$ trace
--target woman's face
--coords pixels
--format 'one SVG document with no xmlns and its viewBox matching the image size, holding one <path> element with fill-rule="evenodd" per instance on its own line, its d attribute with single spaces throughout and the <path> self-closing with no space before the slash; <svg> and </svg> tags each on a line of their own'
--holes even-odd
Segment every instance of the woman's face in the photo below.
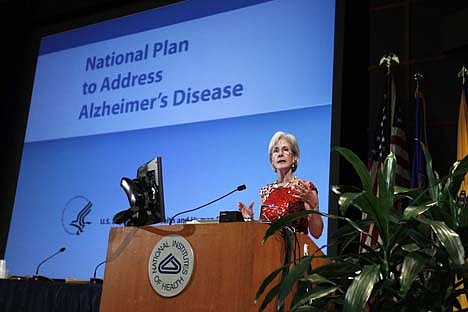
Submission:
<svg viewBox="0 0 468 312">
<path fill-rule="evenodd" d="M 296 155 L 292 151 L 291 147 L 287 140 L 282 138 L 275 144 L 272 150 L 271 158 L 272 166 L 278 170 L 282 171 L 286 171 L 290 169 L 293 164 L 297 159 Z"/>
</svg>

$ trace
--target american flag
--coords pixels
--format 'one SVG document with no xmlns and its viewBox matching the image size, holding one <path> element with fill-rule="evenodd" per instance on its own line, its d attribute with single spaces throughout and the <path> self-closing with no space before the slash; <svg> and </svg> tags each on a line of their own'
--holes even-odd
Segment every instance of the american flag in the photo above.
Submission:
<svg viewBox="0 0 468 312">
<path fill-rule="evenodd" d="M 387 155 L 391 152 L 395 154 L 397 162 L 396 175 L 395 184 L 408 187 L 410 183 L 410 164 L 407 145 L 406 134 L 404 127 L 404 121 L 401 108 L 398 104 L 394 79 L 392 74 L 388 73 L 386 77 L 386 86 L 382 103 L 378 111 L 378 122 L 376 126 L 375 137 L 373 145 L 369 154 L 368 165 L 368 170 L 370 174 L 374 194 L 378 194 L 378 173 Z M 365 250 L 362 245 L 373 247 L 377 241 L 381 242 L 381 238 L 375 225 L 376 224 L 370 223 L 365 230 L 369 235 L 361 235 L 361 244 L 359 252 L 364 252 Z M 367 215 L 363 213 L 362 219 L 366 219 Z"/>
</svg>

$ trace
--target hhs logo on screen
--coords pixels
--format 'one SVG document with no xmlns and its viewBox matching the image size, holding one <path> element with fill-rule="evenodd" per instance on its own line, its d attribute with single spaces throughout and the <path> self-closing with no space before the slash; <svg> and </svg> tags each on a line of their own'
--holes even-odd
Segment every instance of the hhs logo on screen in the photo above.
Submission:
<svg viewBox="0 0 468 312">
<path fill-rule="evenodd" d="M 64 229 L 68 234 L 75 235 L 80 235 L 84 230 L 86 225 L 91 224 L 91 222 L 86 220 L 87 216 L 91 213 L 92 202 L 85 197 L 80 195 L 78 195 L 70 199 L 65 206 L 62 212 L 62 225 Z"/>
</svg>

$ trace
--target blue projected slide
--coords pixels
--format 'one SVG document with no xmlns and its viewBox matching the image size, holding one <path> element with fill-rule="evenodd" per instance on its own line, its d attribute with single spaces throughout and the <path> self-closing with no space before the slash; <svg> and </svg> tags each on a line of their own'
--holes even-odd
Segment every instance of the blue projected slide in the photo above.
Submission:
<svg viewBox="0 0 468 312">
<path fill-rule="evenodd" d="M 301 154 L 297 176 L 315 183 L 318 188 L 321 211 L 328 212 L 328 204 L 334 21 L 334 2 L 326 0 L 225 1 L 214 9 L 205 1 L 192 0 L 42 38 L 37 64 L 24 147 L 6 254 L 8 269 L 13 275 L 33 275 L 39 262 L 62 247 L 68 249 L 42 266 L 40 274 L 56 278 L 90 278 L 97 264 L 105 259 L 113 214 L 128 208 L 128 201 L 119 183 L 122 177 L 135 178 L 138 166 L 157 156 L 162 157 L 166 217 L 204 204 L 244 184 L 248 188 L 195 212 L 180 216 L 175 223 L 194 218 L 216 218 L 221 210 L 237 210 L 237 201 L 255 202 L 255 218 L 259 213 L 259 188 L 277 179 L 268 161 L 268 143 L 273 133 L 279 130 L 295 134 L 300 144 Z M 316 242 L 319 247 L 327 243 L 326 218 L 324 233 Z"/>
</svg>

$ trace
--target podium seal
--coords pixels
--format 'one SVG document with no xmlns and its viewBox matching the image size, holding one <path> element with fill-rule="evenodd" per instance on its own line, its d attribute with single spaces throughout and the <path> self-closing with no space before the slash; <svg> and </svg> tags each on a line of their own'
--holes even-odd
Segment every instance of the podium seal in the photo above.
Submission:
<svg viewBox="0 0 468 312">
<path fill-rule="evenodd" d="M 150 255 L 148 265 L 148 272 L 149 280 L 153 289 L 160 295 L 164 297 L 172 297 L 182 292 L 189 283 L 194 267 L 194 257 L 193 250 L 190 244 L 184 237 L 177 235 L 168 235 L 157 242 Z"/>
</svg>

